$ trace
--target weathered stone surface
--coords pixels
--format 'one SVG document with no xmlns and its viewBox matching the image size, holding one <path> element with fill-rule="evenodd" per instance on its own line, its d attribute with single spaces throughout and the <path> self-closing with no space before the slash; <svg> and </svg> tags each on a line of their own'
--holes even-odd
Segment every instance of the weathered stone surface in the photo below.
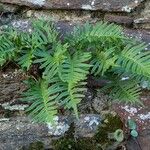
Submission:
<svg viewBox="0 0 150 150">
<path fill-rule="evenodd" d="M 128 26 L 132 26 L 133 22 L 133 18 L 132 18 L 128 16 L 124 16 L 114 15 L 106 14 L 104 18 L 104 20 L 112 23 L 116 23 L 122 25 Z"/>
<path fill-rule="evenodd" d="M 124 32 L 128 37 L 132 38 L 136 38 L 137 40 L 145 42 L 148 46 L 149 47 L 144 50 L 150 50 L 150 32 L 145 30 L 138 30 L 125 28 L 124 31 Z"/>
<path fill-rule="evenodd" d="M 30 143 L 34 142 L 39 141 L 43 142 L 46 148 L 50 148 L 51 146 L 51 141 L 57 137 L 59 138 L 61 136 L 69 129 L 71 123 L 75 121 L 75 137 L 81 136 L 79 137 L 90 137 L 94 135 L 99 124 L 101 119 L 99 115 L 89 114 L 86 115 L 81 115 L 81 116 L 78 121 L 74 117 L 64 116 L 59 116 L 61 117 L 54 119 L 56 120 L 56 124 L 57 125 L 53 126 L 50 124 L 42 124 L 32 123 L 30 119 L 25 117 L 19 118 L 1 119 L 0 120 L 0 127 L 1 125 L 0 132 L 0 149 L 3 150 L 17 150 L 22 147 L 24 146 L 28 146 Z"/>
<path fill-rule="evenodd" d="M 114 110 L 117 112 L 120 117 L 124 119 L 124 120 L 122 121 L 127 122 L 128 119 L 134 119 L 137 124 L 138 129 L 137 130 L 141 133 L 146 129 L 150 130 L 150 100 L 149 102 L 150 96 L 150 92 L 145 93 L 144 91 L 141 97 L 141 101 L 144 105 L 144 107 L 138 105 L 132 106 L 134 105 L 121 104 L 117 104 L 117 103 L 113 105 Z"/>
<path fill-rule="evenodd" d="M 18 7 L 19 6 L 7 4 L 4 4 L 0 2 L 0 12 L 4 12 L 2 13 L 8 12 L 12 12 L 13 13 L 17 11 Z"/>
<path fill-rule="evenodd" d="M 146 0 L 144 4 L 144 7 L 140 14 L 138 14 L 138 17 L 137 15 L 134 21 L 134 27 L 137 28 L 150 29 L 150 1 L 148 0 Z"/>
<path fill-rule="evenodd" d="M 137 28 L 150 29 L 150 17 L 148 18 L 144 17 L 146 18 L 139 18 L 134 20 L 134 26 Z"/>
<path fill-rule="evenodd" d="M 39 19 L 43 19 L 48 20 L 46 19 L 51 19 L 51 20 L 56 22 L 57 21 L 63 21 L 63 20 L 67 21 L 71 21 L 76 23 L 79 22 L 84 22 L 91 19 L 91 14 L 87 12 L 83 11 L 77 11 L 73 10 L 75 11 L 71 10 L 73 11 L 66 10 L 60 11 L 62 10 L 30 10 L 26 12 L 26 16 L 29 17 L 33 17 Z"/>
<path fill-rule="evenodd" d="M 74 1 L 70 0 L 20 0 L 0 0 L 0 2 L 14 4 L 24 6 L 28 6 L 32 8 L 36 8 L 53 9 L 74 9 L 91 10 L 98 10 L 119 12 L 130 12 L 139 5 L 141 5 L 139 4 L 145 0 L 117 0 L 119 1 L 113 0 L 72 0 Z"/>
<path fill-rule="evenodd" d="M 150 141 L 149 143 L 150 139 L 150 130 L 145 130 L 140 134 L 141 135 L 137 137 L 139 138 L 130 138 L 127 142 L 127 150 L 149 150 L 150 146 Z"/>
<path fill-rule="evenodd" d="M 138 30 L 126 28 L 124 28 L 124 32 L 127 36 L 131 38 L 135 38 L 140 41 L 142 41 L 148 44 L 150 48 L 150 32 L 145 30 Z M 75 26 L 75 23 L 71 22 L 57 21 L 59 22 L 55 22 L 56 28 L 59 29 L 57 30 L 61 32 L 61 34 L 65 35 L 65 34 L 70 32 L 72 31 L 74 26 Z M 29 30 L 30 26 L 30 22 L 27 20 L 13 20 L 15 21 L 11 22 L 11 25 L 21 30 L 26 31 L 24 30 Z M 102 84 L 105 84 L 105 80 L 104 83 L 103 82 L 99 82 L 99 85 Z M 96 87 L 96 82 L 95 85 Z"/>
<path fill-rule="evenodd" d="M 25 86 L 22 82 L 22 80 L 26 78 L 24 74 L 20 71 L 16 69 L 17 70 L 13 69 L 15 70 L 7 70 L 7 72 L 4 72 L 0 71 L 0 105 L 4 103 L 5 102 L 9 102 L 11 100 L 12 104 L 18 97 L 19 99 L 19 96 L 25 88 Z"/>
</svg>

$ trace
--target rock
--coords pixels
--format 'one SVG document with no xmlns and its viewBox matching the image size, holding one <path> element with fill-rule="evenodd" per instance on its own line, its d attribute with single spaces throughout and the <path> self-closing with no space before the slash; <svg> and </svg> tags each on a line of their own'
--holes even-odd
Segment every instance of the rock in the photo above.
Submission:
<svg viewBox="0 0 150 150">
<path fill-rule="evenodd" d="M 85 93 L 85 96 L 82 100 L 78 106 L 78 111 L 83 114 L 94 113 L 92 106 L 92 102 L 94 95 L 94 91 L 92 89 L 88 89 Z"/>
<path fill-rule="evenodd" d="M 85 115 L 81 115 L 81 117 L 77 121 L 74 117 L 68 116 L 61 116 L 56 118 L 56 124 L 57 125 L 53 126 L 49 124 L 43 124 L 33 123 L 29 118 L 23 117 L 15 118 L 11 118 L 8 120 L 2 118 L 0 121 L 0 127 L 1 125 L 0 132 L 0 145 L 1 145 L 0 149 L 5 150 L 12 150 L 17 149 L 17 150 L 24 146 L 29 146 L 29 144 L 35 142 L 40 141 L 44 144 L 45 148 L 51 148 L 51 141 L 54 139 L 61 137 L 69 128 L 72 122 L 75 122 L 75 135 L 73 136 L 78 137 L 78 136 L 82 137 L 93 136 L 96 131 L 97 128 L 100 123 L 101 119 L 99 115 L 89 114 Z"/>
<path fill-rule="evenodd" d="M 150 48 L 150 32 L 145 30 L 138 30 L 126 28 L 124 28 L 124 32 L 127 36 L 131 38 L 135 38 L 140 41 L 142 41 L 149 45 Z M 74 29 L 72 28 L 77 24 L 72 22 L 71 22 L 57 21 L 59 22 L 55 22 L 56 28 L 59 29 L 57 30 L 61 32 L 61 34 L 65 36 L 67 32 L 68 33 L 70 32 Z M 11 25 L 23 31 L 29 31 L 30 29 L 30 22 L 27 20 L 15 20 L 11 22 Z M 102 84 L 104 84 L 109 81 L 100 81 L 97 83 Z"/>
<path fill-rule="evenodd" d="M 132 18 L 128 16 L 124 16 L 114 15 L 106 14 L 104 18 L 104 20 L 109 22 L 112 23 L 116 23 L 122 25 L 128 26 L 128 27 L 132 26 L 133 22 L 133 18 Z"/>
<path fill-rule="evenodd" d="M 14 5 L 6 4 L 4 4 L 0 2 L 0 12 L 7 13 L 7 12 L 14 13 L 18 10 L 18 6 Z"/>
<path fill-rule="evenodd" d="M 130 150 L 142 150 L 140 149 L 145 150 L 149 150 L 150 144 L 149 140 L 150 142 L 150 130 L 145 130 L 137 137 L 139 138 L 131 138 L 128 140 L 126 146 L 127 144 L 127 149 Z"/>
<path fill-rule="evenodd" d="M 93 100 L 92 104 L 93 108 L 96 112 L 101 114 L 102 112 L 103 111 L 108 108 L 108 101 L 110 100 L 109 96 L 99 92 L 95 98 Z"/>
<path fill-rule="evenodd" d="M 140 29 L 142 30 L 140 30 L 136 29 L 138 30 L 125 28 L 124 31 L 124 32 L 128 37 L 137 39 L 137 40 L 145 42 L 148 46 L 145 50 L 149 50 L 150 48 L 150 32 L 145 30 Z"/>
<path fill-rule="evenodd" d="M 140 14 L 137 15 L 135 20 L 134 21 L 134 26 L 135 28 L 150 29 L 150 1 L 148 0 L 149 1 L 145 1 L 144 6 L 144 7 L 140 13 Z"/>
<path fill-rule="evenodd" d="M 89 137 L 93 137 L 96 131 L 98 126 L 99 126 L 101 121 L 101 117 L 98 115 L 93 115 L 90 114 L 86 115 L 81 115 L 80 120 L 75 121 L 75 132 L 74 136 L 77 137 L 87 137 L 85 138 Z"/>
<path fill-rule="evenodd" d="M 26 12 L 26 16 L 29 17 L 33 17 L 39 19 L 43 19 L 47 20 L 49 19 L 56 22 L 59 21 L 70 21 L 76 23 L 80 22 L 84 22 L 91 19 L 91 14 L 87 12 L 82 12 L 80 11 L 76 12 L 78 11 L 73 11 L 73 10 L 69 12 L 68 10 L 62 10 L 64 11 L 60 10 L 30 10 Z"/>
<path fill-rule="evenodd" d="M 119 0 L 120 1 L 112 0 L 91 0 L 74 0 L 76 1 L 68 0 L 22 0 L 24 1 L 16 0 L 1 0 L 1 2 L 6 3 L 18 5 L 23 6 L 27 6 L 31 8 L 35 8 L 52 9 L 66 9 L 75 10 L 73 9 L 80 10 L 97 10 L 113 12 L 130 12 L 142 3 L 141 2 L 145 1 L 143 0 L 123 0 L 125 1 Z"/>
<path fill-rule="evenodd" d="M 145 18 L 147 17 L 143 18 L 139 18 L 134 20 L 134 26 L 137 28 L 150 29 L 150 18 Z"/>
<path fill-rule="evenodd" d="M 21 96 L 19 96 L 22 92 L 23 91 L 25 90 L 25 86 L 22 82 L 22 80 L 26 79 L 27 78 L 24 73 L 23 74 L 20 70 L 15 69 L 11 70 L 8 70 L 5 72 L 0 71 L 0 105 L 2 105 L 4 103 L 12 101 L 10 102 L 13 103 L 17 99 Z"/>
</svg>

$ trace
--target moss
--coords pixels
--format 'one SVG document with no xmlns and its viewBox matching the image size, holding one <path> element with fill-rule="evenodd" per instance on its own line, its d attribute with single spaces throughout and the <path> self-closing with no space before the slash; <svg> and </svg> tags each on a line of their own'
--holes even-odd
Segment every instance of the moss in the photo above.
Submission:
<svg viewBox="0 0 150 150">
<path fill-rule="evenodd" d="M 99 128 L 97 132 L 93 138 L 85 138 L 75 139 L 74 136 L 74 128 L 71 129 L 68 133 L 68 134 L 58 140 L 54 141 L 53 144 L 55 150 L 104 150 L 104 149 L 106 150 L 107 147 L 113 147 L 113 146 L 116 141 L 113 140 L 108 138 L 108 133 L 110 133 L 114 132 L 118 129 L 122 129 L 123 127 L 123 125 L 121 121 L 119 116 L 111 114 L 107 114 L 105 118 Z"/>
<path fill-rule="evenodd" d="M 115 132 L 117 129 L 121 129 L 123 128 L 123 124 L 122 121 L 121 121 L 119 116 L 111 114 L 107 114 L 105 118 L 102 123 L 102 125 L 100 125 L 96 134 L 95 135 L 95 140 L 99 143 L 103 145 L 106 144 L 108 145 L 113 143 L 114 142 L 113 140 L 108 138 L 108 134 L 111 133 Z"/>
<path fill-rule="evenodd" d="M 74 133 L 75 127 L 74 129 L 74 124 L 72 124 L 69 130 L 65 135 L 65 136 L 57 140 L 53 141 L 53 144 L 54 150 L 92 150 L 90 149 L 95 150 L 101 150 L 100 147 L 98 143 L 96 143 L 95 139 L 91 138 L 83 138 L 77 139 L 74 137 Z"/>
<path fill-rule="evenodd" d="M 29 149 L 27 150 L 44 150 L 44 144 L 42 142 L 38 141 L 33 143 L 32 143 L 29 145 Z"/>
<path fill-rule="evenodd" d="M 102 150 L 101 147 L 102 146 L 98 143 L 96 143 L 96 141 L 92 138 L 83 138 L 79 139 L 71 138 L 63 138 L 59 139 L 56 143 L 55 141 L 54 149 L 57 150 Z"/>
</svg>

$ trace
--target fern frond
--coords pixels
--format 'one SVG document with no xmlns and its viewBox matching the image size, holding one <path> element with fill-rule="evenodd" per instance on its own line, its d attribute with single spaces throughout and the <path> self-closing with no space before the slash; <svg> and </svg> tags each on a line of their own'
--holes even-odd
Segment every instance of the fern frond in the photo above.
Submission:
<svg viewBox="0 0 150 150">
<path fill-rule="evenodd" d="M 115 67 L 117 66 L 116 63 L 117 57 L 118 59 L 117 55 L 114 55 L 115 48 L 114 50 L 114 48 L 110 48 L 112 49 L 109 49 L 105 51 L 100 51 L 99 49 L 97 50 L 96 51 L 93 56 L 93 58 L 91 62 L 92 66 L 93 66 L 91 70 L 91 73 L 95 75 L 95 76 L 97 75 L 101 75 L 103 76 L 105 72 L 109 69 L 111 69 L 111 67 Z"/>
<path fill-rule="evenodd" d="M 61 66 L 60 71 L 61 76 L 60 76 L 63 82 L 67 82 L 69 85 L 70 86 L 74 85 L 80 81 L 81 81 L 85 80 L 88 73 L 89 73 L 89 68 L 92 66 L 86 62 L 89 61 L 91 57 L 91 53 L 90 52 L 86 52 L 82 53 L 75 52 L 72 57 L 68 55 L 67 60 L 66 58 L 64 62 Z"/>
<path fill-rule="evenodd" d="M 106 92 L 110 91 L 110 96 L 111 96 L 113 100 L 115 100 L 119 102 L 134 104 L 136 103 L 140 103 L 139 96 L 140 98 L 141 91 L 140 87 L 139 87 L 137 82 L 133 80 L 120 80 L 116 79 L 115 81 L 112 81 L 112 83 L 110 83 L 100 90 L 101 91 Z"/>
<path fill-rule="evenodd" d="M 53 53 L 48 51 L 40 50 L 36 52 L 36 56 L 39 57 L 33 62 L 36 63 L 40 63 L 41 65 L 40 64 L 40 69 L 43 69 L 44 67 L 45 70 L 43 74 L 43 77 L 49 78 L 51 79 L 54 75 L 55 77 L 55 74 L 59 73 L 59 69 L 60 65 L 64 62 L 64 60 L 66 57 L 66 53 L 68 46 L 68 44 L 62 45 L 61 43 L 57 43 L 57 45 L 53 47 L 52 52 L 53 50 Z"/>
<path fill-rule="evenodd" d="M 65 102 L 67 108 L 73 108 L 74 111 L 76 115 L 77 118 L 78 116 L 77 106 L 78 104 L 84 96 L 83 92 L 87 89 L 84 87 L 86 83 L 87 82 L 82 82 L 87 79 L 87 76 L 89 72 L 89 68 L 92 66 L 89 64 L 86 63 L 88 62 L 91 57 L 91 53 L 87 52 L 81 53 L 75 52 L 72 57 L 70 56 L 67 57 L 64 62 L 61 66 L 60 71 L 60 77 L 62 81 L 66 83 L 67 87 L 67 91 L 63 92 L 65 93 L 60 94 L 60 98 L 61 97 L 65 95 L 67 97 L 63 100 L 63 104 Z"/>
<path fill-rule="evenodd" d="M 150 53 L 149 51 L 145 51 L 143 50 L 147 47 L 144 43 L 134 46 L 128 45 L 124 48 L 119 57 L 119 58 L 116 63 L 117 63 L 117 65 L 121 67 L 117 68 L 122 72 L 125 73 L 123 72 L 129 73 L 132 78 L 135 78 L 139 80 L 139 81 L 144 80 L 150 80 Z"/>
<path fill-rule="evenodd" d="M 28 71 L 33 61 L 33 59 L 35 56 L 36 51 L 40 49 L 47 49 L 47 45 L 52 43 L 55 42 L 58 35 L 58 34 L 54 28 L 53 24 L 52 23 L 39 20 L 37 21 L 33 21 L 32 24 L 33 30 L 31 34 L 29 33 L 22 33 L 21 35 L 21 39 L 22 49 L 20 58 L 18 60 L 18 64 L 20 64 L 22 68 L 26 68 Z"/>
<path fill-rule="evenodd" d="M 92 25 L 88 23 L 84 24 L 86 25 L 75 27 L 73 32 L 69 38 L 66 40 L 69 40 L 72 44 L 73 45 L 78 45 L 79 43 L 83 43 L 82 44 L 87 41 L 89 42 L 96 41 L 103 41 L 101 42 L 107 41 L 112 42 L 110 41 L 117 42 L 119 38 L 120 39 L 125 39 L 125 35 L 124 37 L 122 33 L 122 28 L 119 26 L 112 23 L 113 24 L 109 24 L 105 22 L 100 22 L 94 25 Z"/>
<path fill-rule="evenodd" d="M 52 22 L 48 21 L 47 22 L 43 20 L 35 20 L 37 21 L 32 21 L 33 32 L 37 34 L 38 36 L 38 42 L 43 44 L 54 43 L 56 42 L 58 37 L 58 33 L 55 28 L 54 24 Z"/>
<path fill-rule="evenodd" d="M 0 66 L 2 66 L 5 62 L 6 64 L 6 61 L 12 60 L 15 56 L 15 52 L 16 48 L 15 44 L 9 39 L 10 38 L 2 35 L 0 35 Z"/>
<path fill-rule="evenodd" d="M 55 102 L 55 98 L 59 95 L 57 95 L 57 90 L 55 91 L 52 86 L 48 87 L 47 81 L 43 80 L 36 81 L 32 80 L 29 80 L 27 83 L 27 84 L 29 88 L 26 92 L 23 93 L 23 98 L 22 100 L 27 102 L 32 103 L 26 110 L 29 114 L 33 119 L 34 121 L 43 122 L 52 122 L 55 120 L 53 120 L 57 113 L 57 107 Z"/>
</svg>

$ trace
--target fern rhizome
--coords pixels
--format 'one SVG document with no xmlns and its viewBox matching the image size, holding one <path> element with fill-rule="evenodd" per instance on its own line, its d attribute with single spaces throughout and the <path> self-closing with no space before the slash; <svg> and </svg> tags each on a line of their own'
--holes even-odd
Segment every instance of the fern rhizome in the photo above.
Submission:
<svg viewBox="0 0 150 150">
<path fill-rule="evenodd" d="M 101 90 L 110 94 L 112 98 L 121 102 L 130 103 L 138 103 L 141 90 L 139 86 L 141 82 L 150 80 L 150 51 L 145 51 L 146 45 L 138 41 L 128 38 L 124 35 L 121 27 L 117 25 L 101 22 L 94 25 L 87 23 L 81 26 L 75 27 L 72 33 L 68 34 L 62 41 L 60 35 L 51 22 L 39 21 L 32 21 L 32 32 L 22 32 L 16 29 L 11 28 L 4 30 L 0 33 L 0 65 L 2 66 L 11 60 L 19 64 L 21 69 L 29 70 L 32 65 L 37 63 L 42 73 L 42 76 L 36 79 L 31 76 L 29 80 L 25 82 L 28 86 L 28 89 L 22 94 L 23 100 L 31 104 L 26 110 L 35 121 L 44 122 L 53 122 L 54 118 L 57 114 L 58 108 L 63 107 L 66 109 L 73 109 L 77 118 L 78 114 L 77 106 L 84 96 L 86 90 L 87 78 L 89 74 L 100 78 L 109 80 L 110 82 L 105 86 Z"/>
</svg>

